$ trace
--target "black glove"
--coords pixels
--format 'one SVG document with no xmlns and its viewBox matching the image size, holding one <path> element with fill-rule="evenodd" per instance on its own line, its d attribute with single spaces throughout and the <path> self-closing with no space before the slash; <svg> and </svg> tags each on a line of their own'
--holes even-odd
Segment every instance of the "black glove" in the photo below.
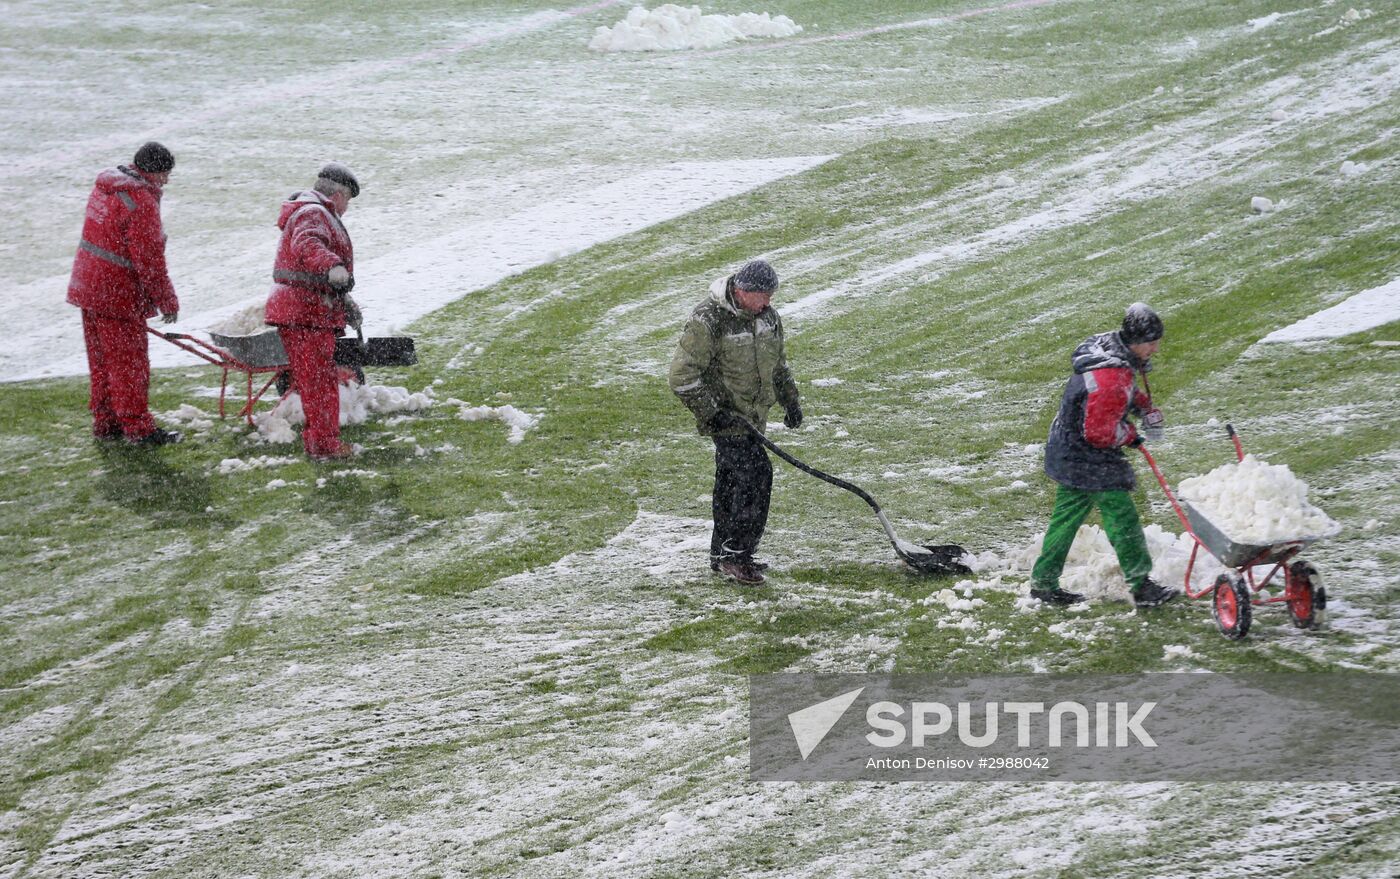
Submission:
<svg viewBox="0 0 1400 879">
<path fill-rule="evenodd" d="M 800 427 L 803 421 L 803 414 L 799 404 L 794 403 L 791 407 L 787 408 L 784 420 L 784 425 L 790 429 L 796 429 Z"/>
<path fill-rule="evenodd" d="M 709 431 L 714 433 L 743 428 L 744 420 L 732 412 L 725 410 L 717 410 L 708 420 L 706 424 Z"/>
<path fill-rule="evenodd" d="M 1160 409 L 1153 407 L 1141 416 L 1141 432 L 1150 442 L 1161 442 L 1164 438 L 1165 421 L 1164 416 Z"/>
<path fill-rule="evenodd" d="M 1145 444 L 1145 439 L 1143 435 L 1139 434 L 1134 436 L 1134 438 L 1126 443 L 1127 446 L 1135 449 L 1140 447 Z"/>
<path fill-rule="evenodd" d="M 352 328 L 358 331 L 362 329 L 363 318 L 357 303 L 347 295 L 345 298 L 345 309 L 347 324 Z"/>
</svg>

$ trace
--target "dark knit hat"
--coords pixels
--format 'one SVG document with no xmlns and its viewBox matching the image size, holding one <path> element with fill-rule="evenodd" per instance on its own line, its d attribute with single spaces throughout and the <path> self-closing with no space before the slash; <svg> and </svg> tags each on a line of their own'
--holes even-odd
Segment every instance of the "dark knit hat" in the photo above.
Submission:
<svg viewBox="0 0 1400 879">
<path fill-rule="evenodd" d="M 734 276 L 734 285 L 747 291 L 762 291 L 771 292 L 776 291 L 779 285 L 779 280 L 776 272 L 765 260 L 757 259 L 745 263 Z"/>
<path fill-rule="evenodd" d="M 318 179 L 326 179 L 344 186 L 348 189 L 352 199 L 360 194 L 360 185 L 350 169 L 341 164 L 333 162 L 322 167 L 318 174 Z"/>
<path fill-rule="evenodd" d="M 1137 302 L 1127 309 L 1120 333 L 1123 342 L 1128 345 L 1156 341 L 1164 336 L 1164 326 L 1160 317 L 1145 303 Z"/>
<path fill-rule="evenodd" d="M 174 157 L 170 150 L 158 142 L 151 141 L 142 145 L 137 151 L 134 157 L 133 164 L 136 169 L 148 173 L 164 173 L 172 170 L 175 163 Z"/>
</svg>

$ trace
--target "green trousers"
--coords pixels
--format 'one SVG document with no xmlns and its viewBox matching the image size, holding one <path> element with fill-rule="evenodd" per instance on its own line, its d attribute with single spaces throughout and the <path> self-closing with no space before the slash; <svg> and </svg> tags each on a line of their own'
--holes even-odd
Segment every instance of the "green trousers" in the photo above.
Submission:
<svg viewBox="0 0 1400 879">
<path fill-rule="evenodd" d="M 1135 592 L 1151 572 L 1152 561 L 1137 511 L 1129 492 L 1121 490 L 1101 491 L 1086 491 L 1058 485 L 1055 503 L 1039 557 L 1032 570 L 1032 585 L 1037 588 L 1058 588 L 1058 581 L 1078 530 L 1096 505 L 1100 510 L 1106 535 L 1114 548 L 1123 574 L 1131 589 Z"/>
</svg>

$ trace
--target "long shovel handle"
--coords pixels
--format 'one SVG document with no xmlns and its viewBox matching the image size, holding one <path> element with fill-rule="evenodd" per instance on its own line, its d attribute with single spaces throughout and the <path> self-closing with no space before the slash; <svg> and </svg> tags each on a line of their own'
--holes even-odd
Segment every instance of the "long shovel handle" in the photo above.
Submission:
<svg viewBox="0 0 1400 879">
<path fill-rule="evenodd" d="M 788 463 L 806 473 L 856 495 L 866 502 L 877 514 L 883 516 L 880 505 L 870 494 L 856 485 L 812 467 L 793 456 L 772 442 L 752 424 L 744 420 L 743 425 L 761 444 Z"/>
</svg>

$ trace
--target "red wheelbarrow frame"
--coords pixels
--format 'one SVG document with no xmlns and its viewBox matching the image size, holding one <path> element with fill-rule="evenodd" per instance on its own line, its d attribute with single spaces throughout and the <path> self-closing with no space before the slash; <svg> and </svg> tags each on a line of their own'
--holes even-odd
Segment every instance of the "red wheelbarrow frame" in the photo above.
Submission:
<svg viewBox="0 0 1400 879">
<path fill-rule="evenodd" d="M 1251 593 L 1249 604 L 1256 606 L 1271 604 L 1288 604 L 1296 626 L 1306 628 L 1314 625 L 1315 611 L 1325 607 L 1325 595 L 1314 605 L 1314 579 L 1316 572 L 1307 564 L 1289 565 L 1312 540 L 1282 541 L 1264 548 L 1259 554 L 1233 569 Z M 1195 591 L 1191 587 L 1191 576 L 1199 551 L 1203 549 L 1225 567 L 1231 569 L 1201 540 L 1154 458 L 1145 445 L 1139 445 L 1139 450 L 1146 460 L 1187 534 L 1191 536 L 1194 543 L 1184 576 L 1184 592 L 1193 600 L 1218 590 L 1221 580 Z M 1221 630 L 1231 637 L 1243 637 L 1249 626 L 1248 614 L 1244 614 L 1243 626 L 1237 626 L 1238 619 L 1220 619 Z M 1284 590 L 1280 595 L 1261 599 L 1256 595 L 1270 583 L 1280 570 L 1284 570 Z M 1240 439 L 1232 424 L 1226 424 L 1226 430 L 1234 446 L 1237 461 L 1243 461 L 1245 456 Z M 1216 598 L 1217 612 L 1236 614 L 1240 611 L 1235 600 Z M 1262 579 L 1255 577 L 1255 568 L 1273 565 Z M 1238 635 L 1229 630 L 1239 628 Z"/>
<path fill-rule="evenodd" d="M 250 427 L 255 427 L 252 413 L 255 405 L 282 373 L 289 373 L 289 365 L 267 366 L 258 366 L 246 363 L 224 350 L 189 334 L 161 331 L 147 325 L 146 331 L 200 358 L 222 370 L 219 404 L 219 418 L 225 418 L 225 399 L 230 372 L 240 372 L 246 376 L 245 391 L 245 405 L 238 411 L 238 416 L 245 417 Z M 270 375 L 268 379 L 255 394 L 253 389 L 254 375 Z"/>
</svg>

